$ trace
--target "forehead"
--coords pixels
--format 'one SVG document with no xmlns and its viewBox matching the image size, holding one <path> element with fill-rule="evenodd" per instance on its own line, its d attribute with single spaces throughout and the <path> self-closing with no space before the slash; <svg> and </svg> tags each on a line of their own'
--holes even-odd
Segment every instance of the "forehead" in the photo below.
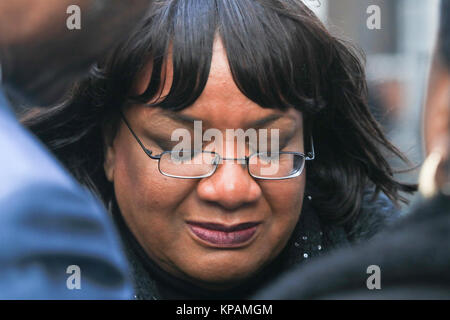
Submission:
<svg viewBox="0 0 450 320">
<path fill-rule="evenodd" d="M 210 71 L 206 85 L 200 97 L 189 107 L 178 112 L 183 115 L 204 121 L 209 126 L 220 129 L 233 128 L 245 128 L 250 123 L 275 114 L 286 115 L 278 121 L 293 121 L 300 124 L 302 120 L 300 112 L 292 108 L 284 112 L 276 109 L 271 109 L 263 108 L 245 96 L 235 84 L 229 65 L 226 51 L 220 37 L 216 37 L 214 42 L 212 59 Z M 173 73 L 173 66 L 171 62 L 170 49 L 166 67 L 166 81 L 162 91 L 162 97 L 168 94 L 172 85 Z M 137 84 L 135 92 L 139 94 L 144 92 L 150 80 L 151 72 L 151 66 L 147 66 Z M 159 108 L 152 108 L 144 107 L 142 111 L 147 119 L 158 117 L 164 117 L 164 111 Z M 156 100 L 150 102 L 156 102 Z"/>
</svg>

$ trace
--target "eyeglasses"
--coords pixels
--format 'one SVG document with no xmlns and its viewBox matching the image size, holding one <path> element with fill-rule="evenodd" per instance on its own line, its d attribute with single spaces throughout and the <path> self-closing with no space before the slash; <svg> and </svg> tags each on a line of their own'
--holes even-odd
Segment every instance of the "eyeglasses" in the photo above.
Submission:
<svg viewBox="0 0 450 320">
<path fill-rule="evenodd" d="M 282 180 L 294 178 L 300 176 L 304 169 L 306 161 L 315 160 L 315 152 L 312 136 L 311 139 L 311 151 L 306 154 L 298 152 L 260 152 L 252 154 L 243 158 L 224 158 L 215 152 L 209 151 L 193 151 L 189 150 L 171 151 L 164 151 L 158 155 L 153 155 L 153 151 L 146 148 L 133 130 L 123 114 L 121 116 L 124 122 L 142 149 L 148 157 L 154 160 L 158 160 L 158 168 L 160 173 L 165 176 L 182 179 L 200 179 L 212 176 L 215 172 L 219 164 L 224 160 L 234 160 L 239 161 L 247 167 L 249 175 L 256 179 L 271 180 Z"/>
</svg>

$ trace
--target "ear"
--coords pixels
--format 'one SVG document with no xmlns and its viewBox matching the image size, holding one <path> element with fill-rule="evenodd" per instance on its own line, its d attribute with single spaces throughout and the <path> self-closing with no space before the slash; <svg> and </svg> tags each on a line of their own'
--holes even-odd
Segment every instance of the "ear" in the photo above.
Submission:
<svg viewBox="0 0 450 320">
<path fill-rule="evenodd" d="M 115 151 L 113 130 L 111 126 L 105 126 L 103 129 L 104 152 L 104 161 L 103 165 L 105 174 L 108 181 L 113 182 L 114 180 L 115 157 L 116 153 Z"/>
</svg>

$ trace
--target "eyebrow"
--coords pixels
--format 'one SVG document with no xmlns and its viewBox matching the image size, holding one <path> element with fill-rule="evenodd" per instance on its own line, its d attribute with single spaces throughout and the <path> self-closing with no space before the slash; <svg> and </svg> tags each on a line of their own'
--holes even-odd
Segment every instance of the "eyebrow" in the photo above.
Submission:
<svg viewBox="0 0 450 320">
<path fill-rule="evenodd" d="M 297 122 L 294 116 L 287 114 L 272 114 L 268 116 L 257 120 L 250 123 L 249 128 L 260 129 L 268 126 L 274 122 L 280 119 L 285 118 L 291 120 L 294 125 L 290 126 L 284 126 L 284 129 L 289 128 L 289 130 L 283 130 L 282 131 L 279 137 L 279 146 L 284 147 L 296 134 L 298 129 Z M 194 124 L 194 121 L 203 121 L 202 119 L 198 119 L 193 117 L 169 110 L 162 110 L 160 114 L 161 116 L 165 116 L 170 119 L 193 128 Z"/>
<path fill-rule="evenodd" d="M 294 124 L 294 126 L 290 127 L 289 125 L 289 131 L 284 130 L 281 132 L 279 144 L 280 147 L 284 147 L 295 135 L 297 132 L 298 128 L 294 117 L 291 115 L 272 114 L 267 117 L 264 118 L 256 121 L 252 123 L 252 126 L 258 129 L 264 127 L 265 127 L 282 118 L 287 118 L 291 120 Z"/>
<path fill-rule="evenodd" d="M 193 127 L 195 121 L 208 122 L 201 119 L 199 119 L 186 115 L 168 110 L 162 110 L 161 114 L 179 123 L 187 125 Z M 288 118 L 295 121 L 293 117 L 289 115 L 276 114 L 272 114 L 268 116 L 250 123 L 247 127 L 256 129 L 263 128 L 276 121 L 284 117 Z"/>
<path fill-rule="evenodd" d="M 285 117 L 295 121 L 295 119 L 289 115 L 275 114 L 273 114 L 266 117 L 255 121 L 249 124 L 251 125 L 247 126 L 253 128 L 257 129 L 265 127 L 274 122 L 280 119 Z"/>
<path fill-rule="evenodd" d="M 164 116 L 165 116 L 179 123 L 189 126 L 193 127 L 194 125 L 194 121 L 201 121 L 203 120 L 199 119 L 189 116 L 181 114 L 182 113 L 175 112 L 168 110 L 162 110 L 161 115 Z"/>
<path fill-rule="evenodd" d="M 291 130 L 286 134 L 282 134 L 279 143 L 279 147 L 285 147 L 288 142 L 294 137 L 297 132 L 297 130 L 295 128 Z"/>
</svg>

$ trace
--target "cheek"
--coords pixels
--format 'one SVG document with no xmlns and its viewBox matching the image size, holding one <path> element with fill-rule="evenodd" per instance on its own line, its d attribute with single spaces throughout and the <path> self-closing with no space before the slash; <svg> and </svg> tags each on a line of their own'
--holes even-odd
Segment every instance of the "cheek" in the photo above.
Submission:
<svg viewBox="0 0 450 320">
<path fill-rule="evenodd" d="M 115 161 L 114 184 L 115 184 L 116 196 L 121 197 L 123 203 L 127 203 L 133 208 L 143 212 L 148 211 L 149 214 L 156 211 L 173 211 L 188 193 L 193 189 L 192 184 L 184 180 L 179 180 L 167 177 L 160 173 L 158 167 L 158 161 L 147 157 L 141 149 L 127 146 L 117 153 Z"/>
<path fill-rule="evenodd" d="M 175 242 L 178 229 L 182 226 L 178 214 L 178 208 L 184 200 L 195 188 L 191 181 L 175 179 L 163 176 L 158 169 L 158 161 L 148 158 L 141 149 L 125 146 L 116 154 L 114 176 L 114 188 L 117 201 L 122 214 L 128 226 L 139 241 L 146 249 L 153 248 L 159 248 L 167 251 L 167 245 Z M 163 238 L 168 237 L 170 241 Z"/>
<path fill-rule="evenodd" d="M 302 200 L 304 196 L 305 182 L 305 176 L 303 173 L 300 177 L 292 179 L 276 181 L 262 181 L 260 185 L 265 198 L 271 208 L 274 215 L 287 215 L 291 216 L 300 215 Z"/>
<path fill-rule="evenodd" d="M 295 179 L 280 181 L 265 181 L 260 183 L 265 199 L 270 207 L 271 215 L 269 219 L 270 223 L 268 225 L 267 236 L 266 240 L 270 241 L 275 247 L 273 253 L 278 253 L 285 245 L 289 239 L 298 221 L 302 208 L 305 184 L 305 174 Z"/>
</svg>

